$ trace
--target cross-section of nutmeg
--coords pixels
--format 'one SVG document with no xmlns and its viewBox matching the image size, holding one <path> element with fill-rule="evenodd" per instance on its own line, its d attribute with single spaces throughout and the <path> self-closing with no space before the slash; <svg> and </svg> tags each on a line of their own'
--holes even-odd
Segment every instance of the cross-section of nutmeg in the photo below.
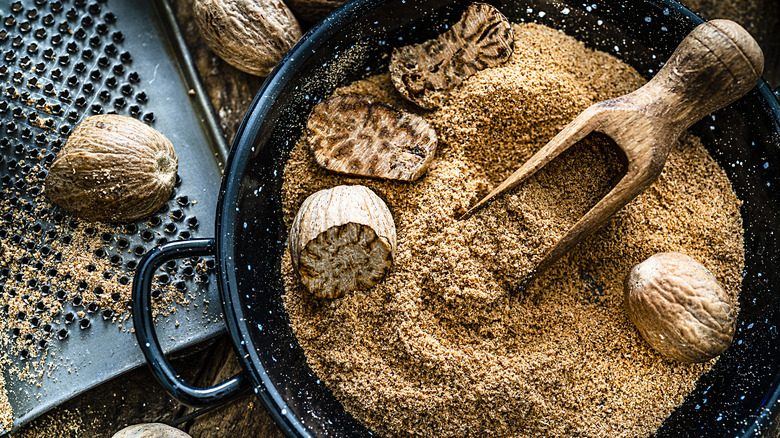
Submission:
<svg viewBox="0 0 780 438">
<path fill-rule="evenodd" d="M 432 161 L 437 144 L 437 138 L 434 130 L 422 117 L 395 109 L 381 102 L 375 102 L 367 96 L 349 95 L 332 97 L 316 105 L 308 117 L 307 126 L 307 141 L 318 164 L 329 170 L 352 175 L 409 181 L 417 179 L 423 175 Z"/>
<path fill-rule="evenodd" d="M 427 109 L 433 109 L 442 105 L 448 91 L 459 85 L 468 77 L 483 69 L 499 65 L 508 60 L 513 51 L 514 36 L 509 21 L 493 6 L 483 3 L 472 3 L 465 12 L 460 20 L 449 29 L 434 39 L 415 45 L 404 46 L 393 50 L 389 67 L 393 84 L 400 93 L 415 104 Z"/>
<path fill-rule="evenodd" d="M 292 264 L 306 288 L 315 295 L 322 298 L 338 298 L 351 291 L 368 289 L 380 282 L 391 268 L 396 251 L 396 233 L 394 221 L 384 201 L 368 188 L 360 185 L 336 187 L 314 193 L 303 202 L 292 224 L 288 241 Z"/>
<path fill-rule="evenodd" d="M 713 358 L 724 352 L 731 343 L 735 332 L 737 306 L 710 271 L 689 256 L 675 252 L 657 253 L 632 269 L 626 279 L 624 293 L 625 304 L 629 317 L 645 340 L 660 353 L 672 359 L 684 362 L 702 362 Z"/>
</svg>

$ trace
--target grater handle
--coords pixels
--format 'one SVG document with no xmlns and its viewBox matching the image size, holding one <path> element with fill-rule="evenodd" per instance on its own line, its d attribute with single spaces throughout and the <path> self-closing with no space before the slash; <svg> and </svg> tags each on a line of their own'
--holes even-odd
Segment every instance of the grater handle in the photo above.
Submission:
<svg viewBox="0 0 780 438">
<path fill-rule="evenodd" d="M 157 269 L 169 260 L 188 257 L 203 256 L 213 256 L 215 252 L 215 239 L 194 239 L 166 243 L 149 252 L 139 263 L 133 283 L 132 296 L 133 321 L 137 339 L 152 373 L 165 390 L 182 403 L 194 407 L 212 407 L 230 401 L 252 387 L 247 372 L 243 371 L 223 382 L 209 388 L 194 387 L 183 381 L 173 369 L 163 352 L 157 337 L 151 306 L 151 285 Z"/>
</svg>

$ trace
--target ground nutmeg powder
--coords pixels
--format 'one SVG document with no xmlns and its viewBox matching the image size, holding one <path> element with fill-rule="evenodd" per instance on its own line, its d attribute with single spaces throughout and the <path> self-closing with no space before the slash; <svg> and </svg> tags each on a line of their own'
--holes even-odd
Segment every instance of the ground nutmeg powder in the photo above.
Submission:
<svg viewBox="0 0 780 438">
<path fill-rule="evenodd" d="M 709 268 L 734 298 L 739 294 L 744 260 L 740 204 L 726 176 L 695 137 L 685 133 L 671 151 L 662 176 L 602 228 L 542 274 L 525 283 L 527 273 L 553 243 L 614 184 L 624 169 L 608 138 L 591 135 L 526 182 L 464 222 L 457 217 L 513 171 L 590 104 L 631 92 L 646 82 L 636 71 L 608 54 L 594 51 L 559 31 L 535 24 L 515 24 L 515 52 L 504 66 L 484 70 L 465 81 L 438 111 L 422 111 L 403 101 L 384 73 L 339 89 L 336 94 L 365 94 L 425 117 L 434 127 L 441 141 L 428 174 L 414 184 L 347 177 L 319 169 L 303 139 L 292 152 L 286 169 L 283 191 L 286 223 L 288 227 L 303 200 L 314 192 L 341 184 L 364 184 L 385 200 L 396 222 L 398 243 L 395 265 L 382 284 L 335 300 L 320 300 L 308 293 L 293 273 L 288 254 L 284 255 L 285 303 L 295 333 L 313 370 L 352 414 L 380 436 L 451 437 L 484 436 L 540 437 L 644 437 L 656 430 L 714 363 L 684 364 L 664 359 L 642 339 L 625 314 L 622 297 L 623 281 L 631 267 L 659 251 L 685 252 Z"/>
</svg>

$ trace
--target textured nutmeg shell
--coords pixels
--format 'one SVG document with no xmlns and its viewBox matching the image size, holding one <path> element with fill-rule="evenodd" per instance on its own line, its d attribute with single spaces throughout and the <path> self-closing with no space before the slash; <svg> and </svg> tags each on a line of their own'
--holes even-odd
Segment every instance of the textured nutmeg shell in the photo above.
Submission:
<svg viewBox="0 0 780 438">
<path fill-rule="evenodd" d="M 282 0 L 195 0 L 193 4 L 193 18 L 204 41 L 217 55 L 231 65 L 247 73 L 260 76 L 267 76 L 284 55 L 302 36 L 301 29 L 295 17 Z"/>
<path fill-rule="evenodd" d="M 82 219 L 107 222 L 127 222 L 150 215 L 162 207 L 171 196 L 176 180 L 178 160 L 171 142 L 163 135 L 154 129 L 133 118 L 119 115 L 97 115 L 85 118 L 72 133 L 52 164 L 46 178 L 44 192 L 53 203 Z"/>
<path fill-rule="evenodd" d="M 660 353 L 672 359 L 689 363 L 706 361 L 723 353 L 731 343 L 735 332 L 737 306 L 711 272 L 694 259 L 681 253 L 667 252 L 654 255 L 632 269 L 626 279 L 624 293 L 625 304 L 628 315 L 646 341 Z"/>
</svg>

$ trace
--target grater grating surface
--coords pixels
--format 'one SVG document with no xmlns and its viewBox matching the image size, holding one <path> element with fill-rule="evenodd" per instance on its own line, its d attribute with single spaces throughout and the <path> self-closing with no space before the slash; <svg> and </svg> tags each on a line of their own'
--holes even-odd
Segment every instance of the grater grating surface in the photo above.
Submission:
<svg viewBox="0 0 780 438">
<path fill-rule="evenodd" d="M 161 1 L 18 0 L 0 5 L 0 197 L 0 344 L 6 353 L 3 370 L 13 415 L 12 431 L 64 400 L 144 362 L 133 335 L 128 303 L 132 276 L 139 259 L 159 243 L 211 233 L 221 177 L 219 165 L 227 151 L 176 29 L 170 9 Z M 46 170 L 69 135 L 85 116 L 111 112 L 132 116 L 156 128 L 171 140 L 179 158 L 179 177 L 173 196 L 163 209 L 150 218 L 117 226 L 84 222 L 51 205 L 42 194 Z M 154 295 L 158 304 L 161 342 L 167 351 L 192 345 L 219 333 L 223 327 L 209 259 L 167 263 L 159 275 Z"/>
</svg>

